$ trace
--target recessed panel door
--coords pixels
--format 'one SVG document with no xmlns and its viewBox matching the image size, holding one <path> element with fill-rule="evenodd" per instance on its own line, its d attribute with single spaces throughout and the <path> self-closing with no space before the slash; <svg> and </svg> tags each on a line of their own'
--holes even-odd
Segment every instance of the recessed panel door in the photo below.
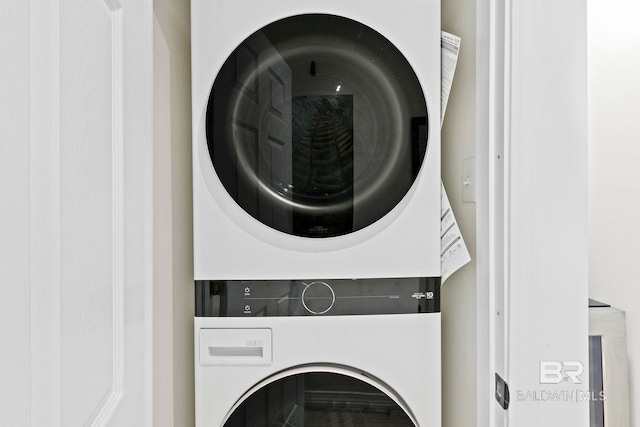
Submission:
<svg viewBox="0 0 640 427">
<path fill-rule="evenodd" d="M 290 232 L 292 225 L 290 188 L 292 179 L 291 84 L 291 69 L 265 37 L 258 35 L 243 42 L 228 59 L 216 79 L 215 96 L 210 99 L 206 133 L 222 143 L 208 146 L 213 159 L 222 159 L 216 163 L 216 171 L 223 182 L 230 196 L 252 216 L 283 231 Z"/>
</svg>

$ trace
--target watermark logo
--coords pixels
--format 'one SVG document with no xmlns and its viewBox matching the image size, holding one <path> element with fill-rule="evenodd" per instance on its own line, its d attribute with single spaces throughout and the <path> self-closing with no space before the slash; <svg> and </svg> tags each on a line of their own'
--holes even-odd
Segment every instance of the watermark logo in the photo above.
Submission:
<svg viewBox="0 0 640 427">
<path fill-rule="evenodd" d="M 539 364 L 539 384 L 549 387 L 542 387 L 538 390 L 517 390 L 516 395 L 517 401 L 524 402 L 572 402 L 595 401 L 602 401 L 606 400 L 606 394 L 602 391 L 596 392 L 588 390 L 584 390 L 578 386 L 583 383 L 582 376 L 585 372 L 585 368 L 583 363 L 579 361 L 541 361 Z M 561 384 L 567 384 L 566 389 L 561 389 L 555 386 Z"/>
<path fill-rule="evenodd" d="M 580 377 L 584 371 L 584 366 L 582 362 L 576 361 L 540 361 L 540 384 L 559 384 L 564 381 L 570 381 L 574 384 L 583 384 Z"/>
<path fill-rule="evenodd" d="M 606 401 L 606 395 L 604 391 L 599 392 L 579 390 L 518 390 L 516 394 L 518 402 L 573 402 L 596 401 Z"/>
</svg>

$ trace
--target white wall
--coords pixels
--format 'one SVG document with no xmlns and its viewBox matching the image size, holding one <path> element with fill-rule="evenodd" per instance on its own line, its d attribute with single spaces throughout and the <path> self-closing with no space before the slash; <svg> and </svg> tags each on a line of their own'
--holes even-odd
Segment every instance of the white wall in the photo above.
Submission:
<svg viewBox="0 0 640 427">
<path fill-rule="evenodd" d="M 442 289 L 443 427 L 476 426 L 477 420 L 476 359 L 477 355 L 476 282 L 476 203 L 462 203 L 462 160 L 475 156 L 476 136 L 476 2 L 471 0 L 442 0 L 442 29 L 462 38 L 459 60 L 442 130 L 442 178 L 454 212 L 471 255 L 472 261 L 448 279 Z"/>
<path fill-rule="evenodd" d="M 154 0 L 154 27 L 154 328 L 154 427 L 194 426 L 193 332 L 194 298 L 192 221 L 190 46 L 190 15 L 189 0 Z"/>
<path fill-rule="evenodd" d="M 640 192 L 638 188 L 640 176 L 640 4 L 635 0 L 619 0 L 603 1 L 589 0 L 588 6 L 589 138 L 589 216 L 590 260 L 589 281 L 590 297 L 626 311 L 629 364 L 631 425 L 640 425 L 640 247 L 637 242 L 640 237 Z"/>
</svg>

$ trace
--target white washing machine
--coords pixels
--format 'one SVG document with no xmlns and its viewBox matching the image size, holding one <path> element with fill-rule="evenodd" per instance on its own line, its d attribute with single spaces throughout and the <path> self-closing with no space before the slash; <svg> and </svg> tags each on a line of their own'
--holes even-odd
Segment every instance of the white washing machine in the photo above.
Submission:
<svg viewBox="0 0 640 427">
<path fill-rule="evenodd" d="M 195 322 L 195 344 L 196 427 L 243 427 L 266 426 L 308 427 L 331 426 L 402 426 L 441 427 L 440 320 L 438 293 L 439 282 L 426 279 L 380 280 L 304 282 L 300 281 L 232 281 L 202 282 L 197 290 L 200 302 L 196 309 L 198 316 Z"/>
<path fill-rule="evenodd" d="M 382 0 L 265 1 L 247 0 L 192 0 L 192 45 L 194 232 L 195 279 L 200 280 L 412 277 L 440 277 L 440 0 L 407 0 L 397 4 Z"/>
</svg>

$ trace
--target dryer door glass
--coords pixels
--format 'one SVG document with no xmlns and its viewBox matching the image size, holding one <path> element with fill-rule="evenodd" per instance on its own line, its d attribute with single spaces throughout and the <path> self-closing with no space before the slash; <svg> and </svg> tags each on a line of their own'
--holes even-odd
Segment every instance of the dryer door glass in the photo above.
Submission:
<svg viewBox="0 0 640 427">
<path fill-rule="evenodd" d="M 391 398 L 379 389 L 365 382 L 350 376 L 324 372 L 313 372 L 288 376 L 274 381 L 255 391 L 237 406 L 224 423 L 224 427 L 288 426 L 286 427 L 373 426 L 415 427 L 415 424 L 405 411 Z"/>
<path fill-rule="evenodd" d="M 367 227 L 389 213 L 409 192 L 420 170 L 427 148 L 429 122 L 425 97 L 415 72 L 401 52 L 385 37 L 364 24 L 345 18 L 329 15 L 312 14 L 291 17 L 272 23 L 247 38 L 233 51 L 217 74 L 209 98 L 206 117 L 206 132 L 208 149 L 216 173 L 227 192 L 244 211 L 269 227 L 293 235 L 316 238 L 339 236 Z"/>
</svg>

